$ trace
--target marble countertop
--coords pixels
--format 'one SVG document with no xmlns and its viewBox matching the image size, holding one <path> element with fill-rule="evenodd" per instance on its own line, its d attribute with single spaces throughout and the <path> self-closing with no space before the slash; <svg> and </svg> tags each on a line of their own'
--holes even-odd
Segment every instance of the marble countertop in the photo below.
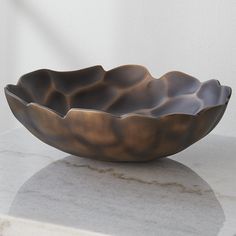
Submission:
<svg viewBox="0 0 236 236">
<path fill-rule="evenodd" d="M 110 235 L 133 236 L 171 235 L 180 236 L 205 235 L 236 236 L 236 137 L 227 137 L 215 135 L 210 135 L 182 152 L 168 158 L 147 163 L 112 163 L 95 161 L 69 155 L 53 148 L 41 142 L 23 128 L 19 128 L 0 135 L 0 213 L 11 219 L 19 219 L 46 225 L 51 224 L 73 230 L 73 232 L 62 235 L 91 235 L 80 232 Z M 0 216 L 0 236 L 9 235 L 4 224 Z M 39 232 L 40 236 L 45 235 Z"/>
</svg>

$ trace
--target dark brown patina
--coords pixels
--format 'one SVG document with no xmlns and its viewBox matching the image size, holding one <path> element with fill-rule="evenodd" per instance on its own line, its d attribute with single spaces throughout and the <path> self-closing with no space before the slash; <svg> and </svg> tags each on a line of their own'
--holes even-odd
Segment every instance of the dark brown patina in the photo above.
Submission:
<svg viewBox="0 0 236 236">
<path fill-rule="evenodd" d="M 158 79 L 154 79 L 144 67 L 136 65 L 125 65 L 106 72 L 100 65 L 76 71 L 66 72 L 60 72 L 44 69 L 27 74 L 21 77 L 17 85 L 7 85 L 5 89 L 6 98 L 15 117 L 34 135 L 44 142 L 63 151 L 78 156 L 110 161 L 146 161 L 168 156 L 176 153 L 186 148 L 206 135 L 217 125 L 224 113 L 231 95 L 231 87 L 221 86 L 217 80 L 210 80 L 203 83 L 196 79 L 181 72 L 170 72 Z"/>
</svg>

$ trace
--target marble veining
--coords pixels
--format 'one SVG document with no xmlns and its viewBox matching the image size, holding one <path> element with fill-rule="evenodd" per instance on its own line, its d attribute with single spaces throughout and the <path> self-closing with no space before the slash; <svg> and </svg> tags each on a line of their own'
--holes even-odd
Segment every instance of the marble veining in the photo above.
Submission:
<svg viewBox="0 0 236 236">
<path fill-rule="evenodd" d="M 63 162 L 67 165 L 74 166 L 72 167 L 79 168 L 86 168 L 92 171 L 94 171 L 101 174 L 107 173 L 112 177 L 127 181 L 132 181 L 137 183 L 151 185 L 155 185 L 157 186 L 171 188 L 171 187 L 176 188 L 181 192 L 184 193 L 193 193 L 201 195 L 204 193 L 209 192 L 209 190 L 207 190 L 201 191 L 201 189 L 197 189 L 198 185 L 194 185 L 192 186 L 196 188 L 194 189 L 188 188 L 181 184 L 177 182 L 170 182 L 162 183 L 157 181 L 159 180 L 155 180 L 149 181 L 138 178 L 131 177 L 127 176 L 123 173 L 117 172 L 112 168 L 104 169 L 97 168 L 93 166 L 86 164 L 88 165 L 80 165 L 72 163 L 71 163 L 68 161 Z"/>
</svg>

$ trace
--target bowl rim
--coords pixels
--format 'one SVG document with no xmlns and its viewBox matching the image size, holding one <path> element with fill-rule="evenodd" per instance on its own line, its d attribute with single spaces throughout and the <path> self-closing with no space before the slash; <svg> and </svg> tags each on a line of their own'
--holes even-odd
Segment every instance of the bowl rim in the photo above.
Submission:
<svg viewBox="0 0 236 236">
<path fill-rule="evenodd" d="M 232 88 L 228 86 L 222 85 L 217 79 L 212 79 L 202 82 L 198 79 L 183 72 L 174 70 L 168 72 L 164 74 L 158 78 L 153 77 L 146 67 L 141 65 L 135 64 L 124 64 L 126 65 L 121 65 L 113 68 L 109 70 L 105 70 L 102 65 L 97 65 L 84 68 L 77 70 L 64 71 L 60 71 L 48 69 L 39 69 L 25 74 L 20 77 L 16 85 L 12 84 L 7 84 L 4 88 L 5 94 L 10 96 L 16 99 L 21 103 L 27 108 L 36 107 L 46 110 L 52 113 L 62 119 L 67 119 L 71 113 L 76 112 L 86 112 L 97 113 L 112 117 L 118 119 L 123 120 L 127 118 L 133 117 L 150 118 L 155 120 L 170 116 L 179 115 L 192 117 L 196 117 L 209 110 L 218 108 L 227 105 L 229 101 L 232 94 Z M 119 69 L 127 67 L 136 67 L 143 68 L 146 72 L 146 74 L 150 75 L 151 79 L 159 80 L 167 78 L 165 76 L 170 73 L 179 73 L 184 74 L 191 77 L 196 80 L 201 84 L 210 81 L 216 81 L 221 88 L 225 87 L 228 91 L 228 95 L 225 100 L 225 102 L 220 103 L 216 105 L 207 106 L 200 110 L 196 113 L 192 114 L 181 112 L 176 112 L 164 114 L 156 117 L 151 115 L 140 114 L 129 112 L 125 114 L 121 115 L 116 115 L 109 112 L 104 111 L 96 109 L 84 108 L 69 108 L 65 115 L 60 113 L 55 110 L 43 105 L 36 102 L 27 102 L 23 99 L 10 91 L 9 88 L 11 86 L 18 86 L 18 84 L 24 76 L 32 74 L 39 71 L 49 71 L 57 73 L 66 73 L 77 72 L 83 70 L 88 70 L 96 67 L 102 69 L 106 73 Z"/>
</svg>

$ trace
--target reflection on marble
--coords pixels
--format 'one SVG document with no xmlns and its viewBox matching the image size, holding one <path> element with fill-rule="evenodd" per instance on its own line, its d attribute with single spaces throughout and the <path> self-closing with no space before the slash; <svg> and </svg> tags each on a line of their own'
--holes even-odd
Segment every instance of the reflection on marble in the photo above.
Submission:
<svg viewBox="0 0 236 236">
<path fill-rule="evenodd" d="M 71 226 L 85 230 L 115 235 L 214 235 L 227 236 L 236 234 L 236 178 L 235 172 L 236 166 L 236 138 L 210 135 L 186 150 L 168 159 L 146 163 L 112 163 L 100 162 L 71 156 L 46 145 L 35 138 L 23 129 L 19 129 L 0 136 L 0 213 L 7 213 L 11 215 L 67 226 Z"/>
<path fill-rule="evenodd" d="M 124 164 L 100 162 L 69 156 L 46 167 L 29 179 L 21 188 L 17 194 L 10 210 L 11 215 L 51 222 L 112 235 L 204 235 L 206 231 L 208 235 L 217 235 L 224 221 L 224 212 L 210 187 L 206 182 L 190 169 L 175 161 L 167 159 L 148 163 Z"/>
<path fill-rule="evenodd" d="M 216 196 L 220 203 L 224 211 L 225 217 L 226 218 L 224 224 L 219 233 L 219 236 L 236 236 L 236 137 L 229 137 L 217 135 L 209 135 L 195 144 L 191 147 L 182 152 L 177 154 L 172 157 L 173 160 L 177 160 L 190 168 L 200 175 L 211 187 L 214 191 Z"/>
<path fill-rule="evenodd" d="M 49 148 L 46 144 L 41 143 L 40 141 L 36 139 L 24 129 L 17 129 L 10 132 L 0 135 L 0 213 L 7 213 L 11 204 L 11 203 L 20 187 L 28 179 L 38 171 L 54 161 L 66 156 L 66 154 L 57 150 L 53 148 Z"/>
</svg>

